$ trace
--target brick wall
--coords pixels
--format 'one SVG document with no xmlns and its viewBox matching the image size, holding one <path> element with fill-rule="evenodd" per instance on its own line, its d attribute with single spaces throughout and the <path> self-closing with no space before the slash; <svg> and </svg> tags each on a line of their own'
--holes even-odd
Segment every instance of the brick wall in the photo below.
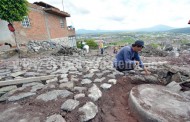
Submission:
<svg viewBox="0 0 190 122">
<path fill-rule="evenodd" d="M 70 35 L 68 31 L 67 26 L 66 18 L 64 17 L 62 17 L 64 24 L 64 28 L 61 28 L 60 21 L 61 17 L 56 15 L 51 14 L 44 12 L 42 7 L 32 4 L 31 3 L 29 9 L 30 11 L 28 16 L 29 18 L 31 26 L 26 28 L 22 26 L 21 22 L 14 22 L 13 26 L 14 24 L 17 39 L 19 43 L 26 43 L 31 40 L 47 40 L 51 39 L 67 37 Z"/>
<path fill-rule="evenodd" d="M 48 17 L 48 23 L 50 31 L 51 38 L 55 38 L 66 37 L 68 36 L 68 31 L 67 27 L 66 18 L 60 17 L 55 15 L 49 14 L 48 15 L 47 19 Z M 65 27 L 61 28 L 60 20 L 62 19 L 63 20 L 64 26 Z"/>
</svg>

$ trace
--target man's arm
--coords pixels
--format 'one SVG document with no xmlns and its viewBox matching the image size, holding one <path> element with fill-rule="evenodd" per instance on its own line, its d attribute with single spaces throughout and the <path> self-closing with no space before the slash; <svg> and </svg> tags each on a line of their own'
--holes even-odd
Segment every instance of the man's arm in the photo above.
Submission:
<svg viewBox="0 0 190 122">
<path fill-rule="evenodd" d="M 137 61 L 132 60 L 132 53 L 128 50 L 124 50 L 123 59 L 124 57 L 125 65 L 126 69 L 134 69 L 135 64 L 136 66 Z"/>
<path fill-rule="evenodd" d="M 144 65 L 140 58 L 139 54 L 137 53 L 135 53 L 134 58 L 136 61 L 139 61 L 139 66 L 144 69 Z"/>
<path fill-rule="evenodd" d="M 124 50 L 124 55 L 123 53 L 124 57 L 123 55 L 124 59 L 124 61 L 127 62 L 135 64 L 135 62 L 131 59 L 132 55 L 131 57 L 132 53 L 131 55 L 130 51 L 126 50 Z"/>
<path fill-rule="evenodd" d="M 139 54 L 137 52 L 134 58 L 135 58 L 135 60 L 139 61 L 139 66 L 144 69 L 146 75 L 152 74 L 151 73 L 151 71 L 150 73 L 144 65 L 140 58 Z"/>
</svg>

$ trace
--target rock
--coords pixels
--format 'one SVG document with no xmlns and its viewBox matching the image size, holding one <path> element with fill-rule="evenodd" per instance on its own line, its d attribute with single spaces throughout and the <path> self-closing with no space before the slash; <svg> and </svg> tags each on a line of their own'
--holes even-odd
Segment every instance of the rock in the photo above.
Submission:
<svg viewBox="0 0 190 122">
<path fill-rule="evenodd" d="M 33 72 L 27 72 L 23 75 L 26 77 L 34 77 L 39 75 L 39 73 Z"/>
<path fill-rule="evenodd" d="M 34 92 L 35 92 L 40 89 L 44 88 L 45 85 L 41 84 L 40 85 L 36 85 L 32 86 L 31 90 L 29 91 Z"/>
<path fill-rule="evenodd" d="M 97 78 L 92 82 L 101 82 L 107 78 L 103 77 L 101 78 Z"/>
<path fill-rule="evenodd" d="M 16 96 L 12 96 L 8 98 L 8 101 L 12 101 L 10 102 L 15 101 L 25 98 L 32 96 L 37 94 L 35 93 L 27 92 L 29 93 L 21 93 Z"/>
<path fill-rule="evenodd" d="M 63 83 L 59 85 L 59 88 L 73 88 L 74 87 L 74 83 L 72 82 L 66 82 L 68 83 Z"/>
<path fill-rule="evenodd" d="M 36 85 L 40 86 L 44 85 L 42 83 L 38 82 L 31 82 L 33 83 L 29 83 L 23 84 L 23 87 L 36 86 Z"/>
<path fill-rule="evenodd" d="M 82 112 L 84 114 L 80 116 L 80 118 L 81 122 L 85 122 L 94 118 L 98 112 L 98 108 L 95 104 L 91 102 L 87 102 L 83 107 L 79 108 L 79 112 Z"/>
<path fill-rule="evenodd" d="M 61 73 L 60 78 L 64 78 L 63 79 L 68 77 L 68 74 L 62 74 Z"/>
<path fill-rule="evenodd" d="M 66 121 L 62 116 L 58 114 L 53 114 L 55 115 L 52 115 L 48 117 L 47 118 L 46 122 L 66 122 Z"/>
<path fill-rule="evenodd" d="M 168 71 L 164 69 L 159 70 L 157 71 L 158 77 L 162 79 L 162 78 L 166 78 L 168 74 Z"/>
<path fill-rule="evenodd" d="M 117 80 L 115 79 L 112 79 L 108 80 L 108 83 L 111 83 L 116 84 L 117 82 Z"/>
<path fill-rule="evenodd" d="M 46 93 L 42 94 L 37 97 L 37 99 L 42 100 L 47 102 L 48 101 L 57 99 L 58 95 L 59 96 L 63 98 L 65 98 L 72 94 L 73 94 L 73 93 L 66 90 L 54 90 L 50 91 Z"/>
<path fill-rule="evenodd" d="M 9 76 L 16 77 L 25 73 L 26 71 L 25 69 L 24 71 L 14 72 L 16 73 L 11 73 L 11 75 Z"/>
<path fill-rule="evenodd" d="M 190 115 L 189 117 L 190 109 L 190 99 L 187 99 L 182 96 L 176 92 L 172 91 L 168 88 L 164 86 L 159 85 L 143 84 L 144 85 L 134 86 L 130 92 L 129 99 L 129 105 L 132 112 L 135 113 L 135 114 L 139 121 L 144 122 L 180 122 L 190 120 Z"/>
<path fill-rule="evenodd" d="M 111 88 L 112 85 L 107 83 L 105 83 L 100 86 L 100 87 L 106 90 L 107 89 Z"/>
<path fill-rule="evenodd" d="M 167 44 L 164 49 L 166 51 L 172 51 L 173 50 L 173 46 L 171 44 Z"/>
<path fill-rule="evenodd" d="M 96 73 L 96 74 L 99 78 L 103 76 L 104 73 Z"/>
<path fill-rule="evenodd" d="M 114 74 L 110 74 L 106 76 L 110 78 L 115 78 L 115 75 Z"/>
<path fill-rule="evenodd" d="M 185 82 L 180 83 L 180 86 L 183 88 L 180 90 L 185 91 L 190 91 L 190 82 L 187 81 Z"/>
<path fill-rule="evenodd" d="M 17 88 L 17 86 L 15 85 L 11 86 L 8 86 L 0 88 L 0 92 L 7 92 Z"/>
<path fill-rule="evenodd" d="M 171 80 L 174 81 L 179 82 L 177 83 L 182 82 L 183 82 L 183 81 L 179 72 L 177 72 L 177 73 L 173 75 Z"/>
<path fill-rule="evenodd" d="M 64 83 L 69 82 L 68 78 L 64 78 L 64 79 L 59 80 L 59 83 Z"/>
<path fill-rule="evenodd" d="M 88 89 L 85 87 L 74 87 L 75 92 L 76 91 L 79 91 L 80 93 Z"/>
<path fill-rule="evenodd" d="M 131 79 L 130 82 L 136 84 L 140 83 L 144 83 L 145 82 L 145 78 L 143 76 L 139 75 L 136 75 L 128 77 Z"/>
<path fill-rule="evenodd" d="M 83 79 L 81 82 L 81 84 L 89 84 L 93 82 L 89 79 Z"/>
<path fill-rule="evenodd" d="M 82 77 L 84 78 L 92 78 L 94 74 L 95 73 L 89 73 L 91 74 L 87 74 Z"/>
<path fill-rule="evenodd" d="M 159 82 L 157 78 L 157 77 L 150 75 L 145 75 L 144 78 L 145 78 L 145 82 L 148 83 L 158 83 Z"/>
<path fill-rule="evenodd" d="M 98 69 L 90 69 L 89 72 L 92 73 L 99 71 Z"/>
<path fill-rule="evenodd" d="M 178 92 L 180 92 L 181 88 L 180 84 L 175 82 L 176 81 L 173 81 L 169 83 L 166 87 L 173 91 Z"/>
<path fill-rule="evenodd" d="M 75 100 L 80 98 L 85 97 L 85 94 L 81 93 L 80 94 L 76 94 L 74 97 Z"/>
<path fill-rule="evenodd" d="M 25 89 L 27 87 L 19 87 L 21 88 L 14 89 L 4 94 L 0 97 L 0 101 L 5 101 L 13 94 L 18 91 L 20 92 L 21 91 Z"/>
<path fill-rule="evenodd" d="M 75 109 L 79 104 L 79 101 L 71 99 L 69 99 L 63 103 L 61 107 L 62 110 L 71 111 Z"/>
<path fill-rule="evenodd" d="M 87 96 L 90 97 L 93 101 L 97 101 L 101 96 L 102 98 L 102 93 L 99 89 L 94 83 L 93 85 L 88 91 L 91 93 Z"/>
<path fill-rule="evenodd" d="M 46 83 L 57 82 L 58 80 L 57 76 L 56 78 L 50 79 L 51 80 L 46 80 Z"/>
</svg>

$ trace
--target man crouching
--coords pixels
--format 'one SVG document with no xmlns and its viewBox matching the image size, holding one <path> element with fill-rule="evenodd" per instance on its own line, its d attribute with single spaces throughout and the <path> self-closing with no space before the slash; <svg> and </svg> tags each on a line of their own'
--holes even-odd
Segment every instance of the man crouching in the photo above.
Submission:
<svg viewBox="0 0 190 122">
<path fill-rule="evenodd" d="M 148 68 L 144 67 L 143 63 L 140 58 L 139 53 L 144 47 L 144 41 L 140 40 L 136 40 L 134 44 L 131 45 L 133 46 L 126 46 L 121 49 L 120 50 L 116 56 L 114 62 L 113 61 L 115 69 L 121 72 L 126 71 L 132 70 L 136 67 L 134 66 L 139 66 L 144 69 L 146 75 L 151 73 L 146 69 Z"/>
</svg>

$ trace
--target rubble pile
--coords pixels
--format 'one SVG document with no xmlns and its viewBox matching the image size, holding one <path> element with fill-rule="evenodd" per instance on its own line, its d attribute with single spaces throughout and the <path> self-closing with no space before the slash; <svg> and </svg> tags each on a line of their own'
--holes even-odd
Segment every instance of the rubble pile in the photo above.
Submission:
<svg viewBox="0 0 190 122">
<path fill-rule="evenodd" d="M 149 71 L 151 71 L 151 75 L 144 75 L 144 70 L 143 72 L 136 70 L 132 71 L 134 70 L 129 71 L 127 75 L 126 75 L 128 80 L 133 84 L 158 84 L 163 86 L 167 86 L 172 84 L 172 86 L 175 85 L 174 89 L 178 91 L 189 91 L 190 89 L 190 72 L 188 67 L 186 66 L 176 66 L 168 64 L 163 64 L 165 65 L 154 67 L 148 67 Z"/>
<path fill-rule="evenodd" d="M 74 53 L 78 54 L 82 51 L 77 48 L 71 47 L 61 46 L 60 50 L 58 52 L 54 53 L 51 54 L 55 56 L 68 55 L 73 55 Z"/>
<path fill-rule="evenodd" d="M 27 45 L 28 51 L 29 52 L 33 53 L 36 52 L 40 53 L 41 52 L 50 50 L 55 49 L 61 48 L 60 47 L 60 45 L 55 43 L 56 42 L 46 41 L 29 41 Z"/>
<path fill-rule="evenodd" d="M 163 51 L 155 48 L 149 45 L 148 45 L 142 50 L 141 55 L 144 56 L 148 57 L 153 56 L 158 56 L 165 57 L 169 54 L 165 51 Z"/>
<path fill-rule="evenodd" d="M 181 47 L 180 49 L 183 53 L 183 51 L 190 52 L 190 43 L 186 43 L 188 44 L 183 44 L 179 47 Z"/>
</svg>

